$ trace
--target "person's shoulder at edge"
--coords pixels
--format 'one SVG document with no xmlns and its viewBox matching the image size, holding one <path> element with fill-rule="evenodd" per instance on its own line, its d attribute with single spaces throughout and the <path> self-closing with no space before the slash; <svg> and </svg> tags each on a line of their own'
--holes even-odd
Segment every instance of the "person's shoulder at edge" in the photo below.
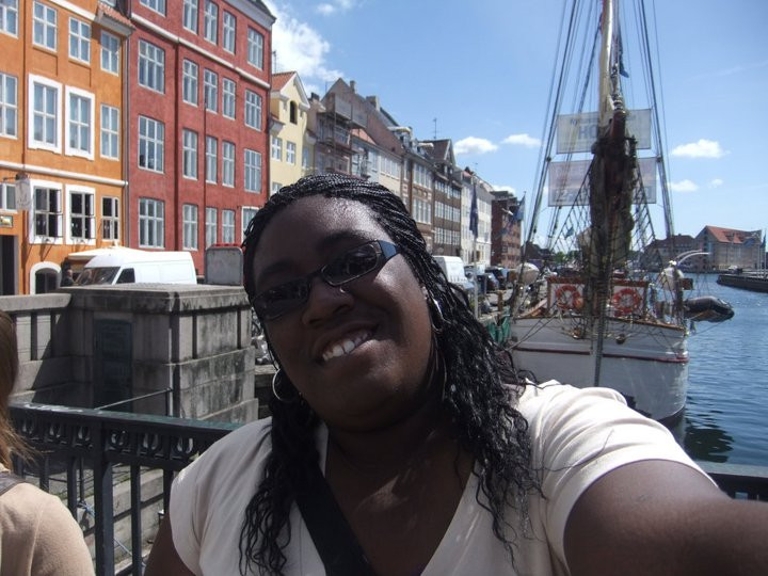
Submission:
<svg viewBox="0 0 768 576">
<path fill-rule="evenodd" d="M 8 506 L 13 509 L 14 534 L 5 534 L 4 538 L 12 538 L 21 547 L 32 547 L 32 573 L 36 576 L 86 576 L 94 574 L 93 563 L 80 526 L 60 498 L 42 490 L 28 482 L 21 482 L 8 490 L 6 495 Z M 3 505 L 5 514 L 11 511 Z"/>
</svg>

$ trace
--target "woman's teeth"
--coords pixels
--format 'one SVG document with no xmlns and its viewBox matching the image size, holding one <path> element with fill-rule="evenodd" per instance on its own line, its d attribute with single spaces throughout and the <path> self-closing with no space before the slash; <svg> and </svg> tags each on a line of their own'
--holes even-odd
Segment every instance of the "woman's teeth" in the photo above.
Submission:
<svg viewBox="0 0 768 576">
<path fill-rule="evenodd" d="M 347 354 L 351 352 L 368 339 L 369 336 L 366 332 L 343 340 L 334 344 L 327 349 L 322 355 L 323 360 L 327 362 L 328 360 Z"/>
</svg>

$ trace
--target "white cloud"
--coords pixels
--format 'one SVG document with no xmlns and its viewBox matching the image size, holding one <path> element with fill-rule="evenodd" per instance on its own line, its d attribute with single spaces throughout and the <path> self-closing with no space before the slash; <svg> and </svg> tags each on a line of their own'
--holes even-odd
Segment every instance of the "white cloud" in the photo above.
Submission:
<svg viewBox="0 0 768 576">
<path fill-rule="evenodd" d="M 352 9 L 355 5 L 355 0 L 333 0 L 335 1 L 319 4 L 315 11 L 323 15 L 331 15 L 337 12 L 343 12 Z"/>
<path fill-rule="evenodd" d="M 710 188 L 718 188 L 723 185 L 724 181 L 723 180 L 719 178 L 714 178 L 709 184 Z"/>
<path fill-rule="evenodd" d="M 687 179 L 679 182 L 674 182 L 670 183 L 670 187 L 672 191 L 684 193 L 689 192 L 693 192 L 698 190 L 698 186 L 692 181 Z"/>
<path fill-rule="evenodd" d="M 526 133 L 527 134 L 513 134 L 505 138 L 505 139 L 501 142 L 505 144 L 520 145 L 530 148 L 535 148 L 540 146 L 541 142 L 539 139 L 532 137 Z"/>
<path fill-rule="evenodd" d="M 516 194 L 516 189 L 512 186 L 510 185 L 492 184 L 491 185 L 494 191 L 507 191 L 513 194 Z"/>
<path fill-rule="evenodd" d="M 721 158 L 728 153 L 723 150 L 718 142 L 704 139 L 701 139 L 696 142 L 681 145 L 674 148 L 671 153 L 673 156 L 695 158 Z"/>
<path fill-rule="evenodd" d="M 290 7 L 283 5 L 278 6 L 273 2 L 266 0 L 268 7 L 276 19 L 272 32 L 272 48 L 275 52 L 276 66 L 277 71 L 297 71 L 308 92 L 325 93 L 327 87 L 325 83 L 334 81 L 339 78 L 344 76 L 342 72 L 328 68 L 326 58 L 331 49 L 331 44 L 309 25 L 299 20 L 290 14 Z"/>
<path fill-rule="evenodd" d="M 483 154 L 496 151 L 499 147 L 487 139 L 470 136 L 456 142 L 454 146 L 454 154 Z"/>
</svg>

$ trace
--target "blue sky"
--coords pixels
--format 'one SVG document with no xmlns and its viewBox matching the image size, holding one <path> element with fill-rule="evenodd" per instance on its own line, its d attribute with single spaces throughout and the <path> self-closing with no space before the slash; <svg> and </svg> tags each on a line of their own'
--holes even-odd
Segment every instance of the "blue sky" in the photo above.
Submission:
<svg viewBox="0 0 768 576">
<path fill-rule="evenodd" d="M 421 0 L 265 0 L 277 19 L 272 35 L 278 71 L 298 70 L 307 91 L 322 94 L 338 78 L 356 82 L 358 93 L 378 96 L 382 105 L 403 125 L 411 126 L 417 139 L 452 138 L 459 166 L 468 166 L 493 185 L 529 197 L 535 185 L 563 0 L 476 0 L 472 2 Z M 667 161 L 676 233 L 695 235 L 707 224 L 750 230 L 768 228 L 768 116 L 768 5 L 766 0 L 646 0 L 646 11 L 656 14 Z"/>
</svg>

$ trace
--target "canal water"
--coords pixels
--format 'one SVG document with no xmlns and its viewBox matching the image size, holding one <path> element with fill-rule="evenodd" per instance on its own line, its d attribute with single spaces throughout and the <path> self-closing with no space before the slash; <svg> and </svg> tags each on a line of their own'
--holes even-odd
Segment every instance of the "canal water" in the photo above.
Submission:
<svg viewBox="0 0 768 576">
<path fill-rule="evenodd" d="M 715 275 L 694 276 L 695 292 L 719 297 L 734 306 L 735 316 L 731 320 L 720 323 L 698 323 L 689 339 L 690 362 L 688 399 L 684 419 L 674 433 L 687 452 L 696 460 L 768 466 L 768 293 L 751 292 L 717 285 Z"/>
</svg>

